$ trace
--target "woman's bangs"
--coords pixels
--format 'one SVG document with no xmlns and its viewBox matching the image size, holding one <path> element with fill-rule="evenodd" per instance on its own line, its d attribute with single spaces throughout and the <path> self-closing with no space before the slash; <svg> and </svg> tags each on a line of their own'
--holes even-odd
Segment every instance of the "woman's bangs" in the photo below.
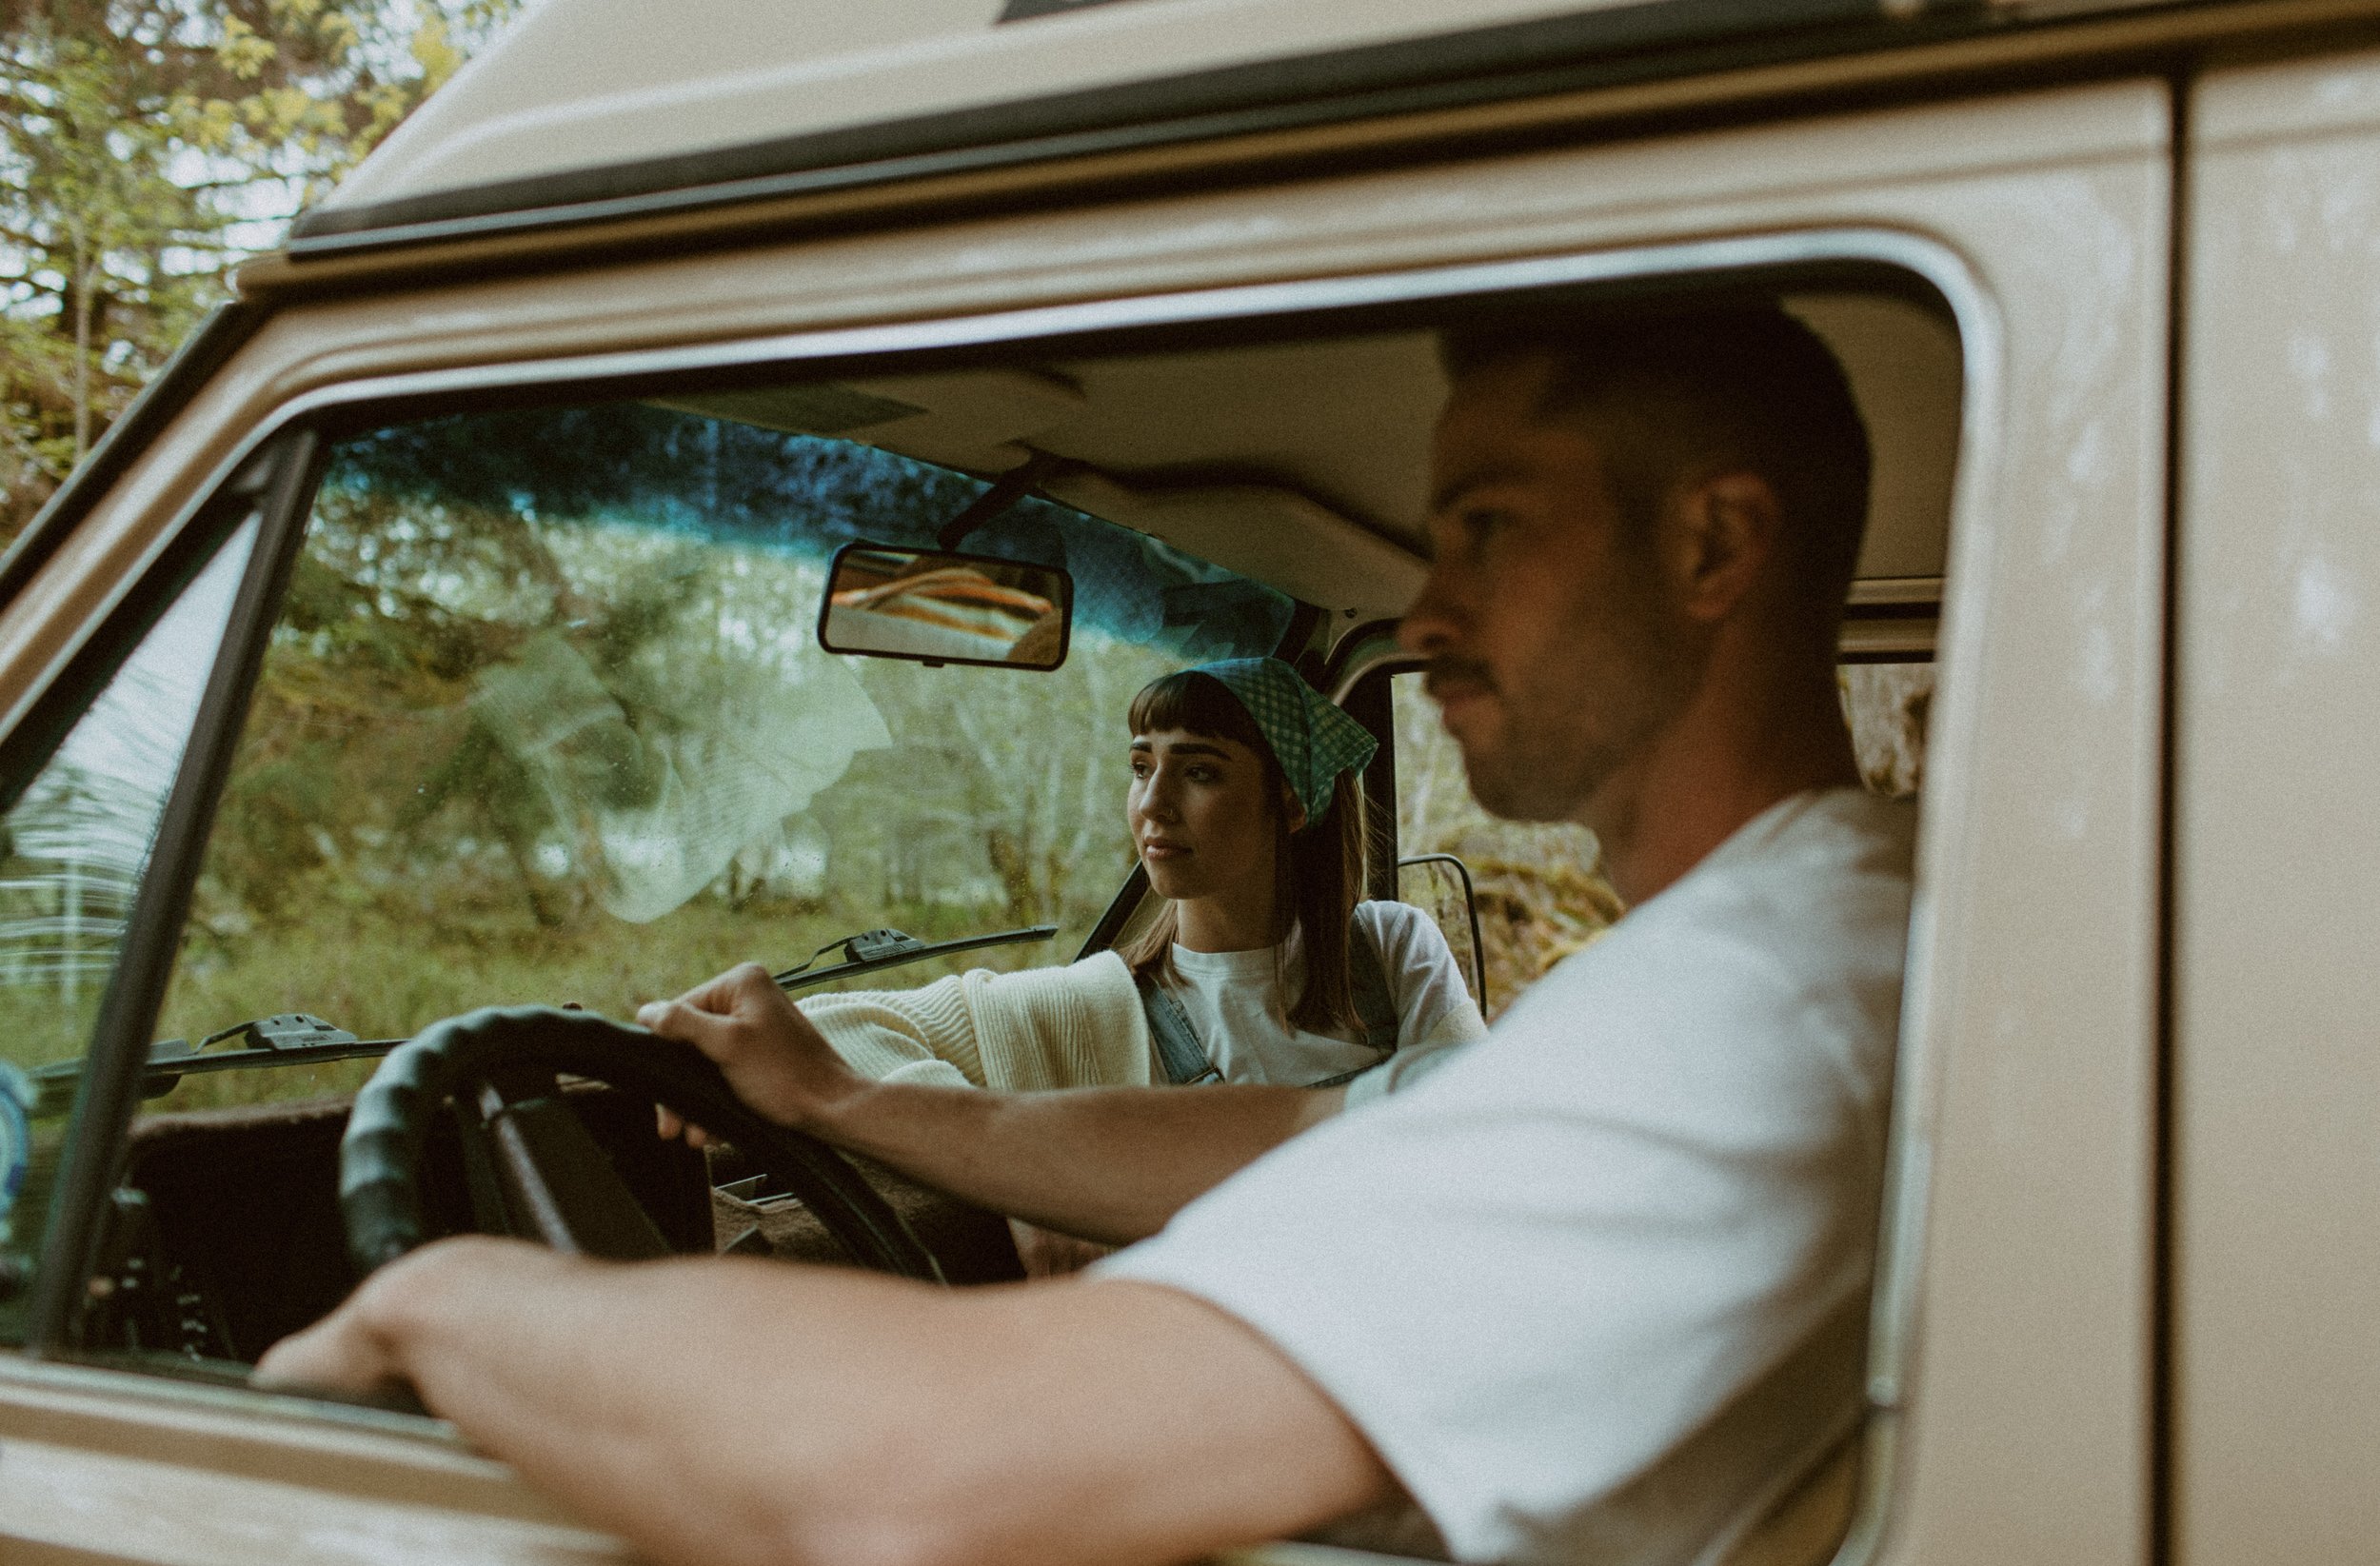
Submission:
<svg viewBox="0 0 2380 1566">
<path fill-rule="evenodd" d="M 1270 744 L 1239 701 L 1220 680 L 1195 670 L 1182 670 L 1158 678 L 1136 694 L 1127 715 L 1134 737 L 1163 731 L 1182 731 L 1206 737 L 1231 740 L 1248 746 L 1270 759 Z"/>
</svg>

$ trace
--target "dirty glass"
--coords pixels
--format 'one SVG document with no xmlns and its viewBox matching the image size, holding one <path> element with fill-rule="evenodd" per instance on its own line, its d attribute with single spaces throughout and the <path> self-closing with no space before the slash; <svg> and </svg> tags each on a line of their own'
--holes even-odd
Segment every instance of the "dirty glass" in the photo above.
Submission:
<svg viewBox="0 0 2380 1566">
<path fill-rule="evenodd" d="M 0 823 L 0 1340 L 20 1341 L 25 1289 L 48 1219 L 50 1194 L 68 1114 L 101 1000 L 122 947 L 128 920 L 257 529 L 245 524 L 151 628 Z"/>
<path fill-rule="evenodd" d="M 1274 650 L 1296 606 L 1278 592 L 1085 513 L 1031 498 L 965 537 L 968 552 L 1065 567 L 1076 585 L 1072 647 L 1056 671 L 946 665 L 830 655 L 814 637 L 829 557 L 852 540 L 922 547 L 988 486 L 981 480 L 863 446 L 645 404 L 458 417 L 367 434 L 333 450 L 208 847 L 160 1033 L 197 1042 L 248 1019 L 304 1012 L 365 1040 L 404 1038 L 435 1019 L 488 1003 L 574 1003 L 618 1017 L 747 959 L 783 970 L 837 938 L 889 925 L 928 941 L 1054 923 L 1058 937 L 893 970 L 871 982 L 908 986 L 966 965 L 1021 966 L 1069 961 L 1133 863 L 1124 820 L 1126 707 L 1141 684 L 1184 664 Z M 367 1061 L 186 1077 L 161 1110 L 346 1091 L 371 1069 Z"/>
<path fill-rule="evenodd" d="M 1889 798 L 1915 798 L 1923 783 L 1928 724 L 1935 682 L 1933 662 L 1878 662 L 1844 665 L 1836 672 L 1863 781 L 1872 791 Z"/>
</svg>

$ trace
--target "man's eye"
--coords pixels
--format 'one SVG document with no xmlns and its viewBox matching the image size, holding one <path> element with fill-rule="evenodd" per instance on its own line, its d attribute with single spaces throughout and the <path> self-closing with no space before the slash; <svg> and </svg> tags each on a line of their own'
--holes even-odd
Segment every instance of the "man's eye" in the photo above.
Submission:
<svg viewBox="0 0 2380 1566">
<path fill-rule="evenodd" d="M 1514 520 L 1511 513 L 1501 508 L 1467 508 L 1459 516 L 1459 524 L 1467 541 L 1475 545 L 1485 542 L 1506 526 Z"/>
</svg>

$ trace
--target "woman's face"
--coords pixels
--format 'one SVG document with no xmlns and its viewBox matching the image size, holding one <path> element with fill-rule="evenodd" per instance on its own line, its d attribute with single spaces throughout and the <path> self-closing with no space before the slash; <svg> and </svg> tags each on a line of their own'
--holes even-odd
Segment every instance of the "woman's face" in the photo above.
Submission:
<svg viewBox="0 0 2380 1566">
<path fill-rule="evenodd" d="M 1130 747 L 1132 781 L 1128 795 L 1128 823 L 1154 891 L 1168 899 L 1272 899 L 1277 803 L 1268 798 L 1264 759 L 1240 742 L 1168 729 L 1136 736 Z"/>
</svg>

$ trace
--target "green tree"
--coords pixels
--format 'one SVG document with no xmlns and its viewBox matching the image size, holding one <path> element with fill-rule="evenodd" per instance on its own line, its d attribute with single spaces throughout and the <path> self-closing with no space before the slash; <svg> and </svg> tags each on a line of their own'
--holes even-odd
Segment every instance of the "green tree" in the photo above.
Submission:
<svg viewBox="0 0 2380 1566">
<path fill-rule="evenodd" d="M 208 307 L 226 296 L 233 265 L 278 243 L 289 218 L 348 170 L 520 4 L 511 0 L 0 0 L 0 543 L 12 538 Z"/>
</svg>

